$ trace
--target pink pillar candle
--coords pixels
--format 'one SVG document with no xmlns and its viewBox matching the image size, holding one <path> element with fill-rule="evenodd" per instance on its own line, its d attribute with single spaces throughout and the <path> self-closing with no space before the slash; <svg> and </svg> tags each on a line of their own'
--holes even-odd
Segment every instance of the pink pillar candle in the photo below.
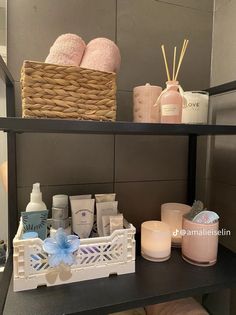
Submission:
<svg viewBox="0 0 236 315">
<path fill-rule="evenodd" d="M 160 113 L 159 106 L 155 106 L 154 108 L 154 105 L 160 95 L 162 91 L 162 88 L 158 86 L 153 86 L 147 83 L 146 85 L 142 86 L 135 87 L 133 91 L 133 121 L 136 122 L 156 123 L 160 122 Z"/>
</svg>

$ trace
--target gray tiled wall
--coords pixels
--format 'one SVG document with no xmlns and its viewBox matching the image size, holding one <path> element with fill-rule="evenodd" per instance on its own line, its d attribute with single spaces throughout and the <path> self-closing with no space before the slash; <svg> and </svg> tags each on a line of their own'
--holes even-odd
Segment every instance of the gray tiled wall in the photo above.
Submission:
<svg viewBox="0 0 236 315">
<path fill-rule="evenodd" d="M 236 214 L 235 208 L 236 184 L 236 170 L 235 166 L 236 156 L 236 136 L 218 136 L 212 139 L 211 150 L 210 177 L 210 207 L 218 211 L 220 216 L 220 226 L 231 231 L 231 237 L 221 237 L 221 242 L 232 250 L 236 251 L 236 228 L 235 224 Z M 235 17 L 236 7 L 236 2 L 231 0 L 216 0 L 215 4 L 213 29 L 212 56 L 211 85 L 216 85 L 231 81 L 236 79 L 236 61 L 235 57 L 236 51 L 236 47 L 235 40 L 232 39 L 233 31 L 236 27 L 236 21 Z M 232 92 L 221 95 L 212 97 L 212 119 L 214 123 L 221 124 L 235 124 L 236 118 L 236 93 Z M 231 300 L 232 302 L 230 315 L 236 314 L 236 292 L 233 293 Z M 229 314 L 228 310 L 223 311 L 219 308 L 214 314 L 224 315 Z M 211 303 L 216 304 L 218 297 Z M 221 305 L 226 305 L 225 301 L 221 301 Z"/>
<path fill-rule="evenodd" d="M 17 106 L 17 114 L 21 116 L 20 91 L 20 69 L 24 59 L 37 60 L 41 61 L 45 59 L 50 46 L 59 34 L 69 32 L 76 33 L 82 36 L 86 42 L 95 37 L 104 36 L 116 41 L 120 48 L 122 56 L 122 64 L 118 81 L 118 120 L 132 121 L 132 90 L 134 86 L 147 83 L 164 85 L 165 79 L 164 66 L 159 45 L 164 42 L 168 50 L 175 45 L 181 46 L 183 38 L 189 38 L 190 44 L 179 79 L 184 89 L 203 89 L 209 86 L 212 24 L 212 0 L 172 0 L 166 1 L 144 0 L 22 0 L 8 0 L 8 64 L 16 82 Z M 19 135 L 17 139 L 18 192 L 19 210 L 25 209 L 32 183 L 37 180 L 43 184 L 42 190 L 49 208 L 52 194 L 64 192 L 70 194 L 93 192 L 109 192 L 116 189 L 121 209 L 125 215 L 139 227 L 142 220 L 160 218 L 160 203 L 171 201 L 186 201 L 186 187 L 187 167 L 186 163 L 187 141 L 186 137 L 143 137 L 64 135 L 37 135 Z M 199 179 L 199 195 L 203 190 L 204 174 Z M 200 171 L 204 165 L 199 159 L 198 166 Z"/>
</svg>

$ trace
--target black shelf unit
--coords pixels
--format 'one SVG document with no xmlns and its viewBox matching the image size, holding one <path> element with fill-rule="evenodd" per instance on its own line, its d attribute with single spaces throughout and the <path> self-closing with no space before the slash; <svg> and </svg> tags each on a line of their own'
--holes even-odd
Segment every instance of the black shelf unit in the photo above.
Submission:
<svg viewBox="0 0 236 315">
<path fill-rule="evenodd" d="M 36 290 L 14 293 L 12 289 L 12 256 L 11 247 L 9 247 L 10 255 L 3 276 L 3 282 L 0 292 L 0 313 L 9 314 L 25 315 L 30 314 L 40 314 L 44 304 L 44 314 L 105 314 L 131 308 L 199 294 L 209 293 L 224 288 L 230 288 L 236 285 L 236 254 L 220 245 L 218 261 L 215 266 L 204 268 L 189 265 L 181 259 L 180 251 L 176 248 L 172 253 L 171 259 L 165 263 L 157 264 L 149 262 L 137 256 L 136 267 L 136 273 L 112 278 L 93 280 L 56 287 L 40 288 Z M 187 200 L 190 205 L 195 197 L 197 142 L 198 136 L 207 135 L 236 135 L 236 126 L 208 125 L 190 125 L 180 124 L 176 125 L 162 124 L 145 124 L 126 122 L 99 122 L 47 119 L 24 119 L 15 117 L 14 98 L 14 85 L 13 80 L 3 61 L 0 57 L 0 75 L 6 82 L 7 118 L 0 118 L 0 130 L 7 132 L 8 146 L 8 196 L 9 240 L 12 240 L 16 232 L 18 216 L 17 212 L 16 143 L 16 133 L 75 133 L 98 134 L 141 135 L 181 135 L 189 137 L 188 158 Z M 236 80 L 219 86 L 208 89 L 211 96 L 236 89 Z"/>
</svg>

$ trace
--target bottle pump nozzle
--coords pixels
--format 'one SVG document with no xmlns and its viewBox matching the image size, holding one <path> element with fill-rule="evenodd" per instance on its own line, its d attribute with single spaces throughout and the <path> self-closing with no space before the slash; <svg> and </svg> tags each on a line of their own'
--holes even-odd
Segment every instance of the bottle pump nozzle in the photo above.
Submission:
<svg viewBox="0 0 236 315">
<path fill-rule="evenodd" d="M 34 183 L 33 186 L 32 193 L 40 193 L 40 183 Z"/>
<path fill-rule="evenodd" d="M 31 202 L 41 202 L 42 200 L 42 194 L 40 190 L 40 183 L 35 183 L 34 182 L 33 187 L 31 195 Z"/>
</svg>

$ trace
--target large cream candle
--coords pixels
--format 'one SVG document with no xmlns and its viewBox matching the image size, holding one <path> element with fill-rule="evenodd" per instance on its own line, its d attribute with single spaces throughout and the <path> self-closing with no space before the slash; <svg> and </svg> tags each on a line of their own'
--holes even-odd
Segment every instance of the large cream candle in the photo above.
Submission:
<svg viewBox="0 0 236 315">
<path fill-rule="evenodd" d="M 184 214 L 188 213 L 191 209 L 191 207 L 185 204 L 177 203 L 166 203 L 161 205 L 161 220 L 170 226 L 171 231 L 172 235 L 172 246 L 180 246 L 181 244 L 182 238 L 181 234 L 182 226 L 182 219 Z"/>
<path fill-rule="evenodd" d="M 141 224 L 141 253 L 144 258 L 153 261 L 159 262 L 164 261 L 170 258 L 171 246 L 171 233 L 170 229 L 168 225 L 160 221 L 147 221 Z"/>
<path fill-rule="evenodd" d="M 134 122 L 156 123 L 160 122 L 160 113 L 159 108 L 158 106 L 154 107 L 154 105 L 162 91 L 162 88 L 159 86 L 154 86 L 147 83 L 146 85 L 142 86 L 138 86 L 134 88 L 133 93 L 133 118 Z"/>
</svg>

